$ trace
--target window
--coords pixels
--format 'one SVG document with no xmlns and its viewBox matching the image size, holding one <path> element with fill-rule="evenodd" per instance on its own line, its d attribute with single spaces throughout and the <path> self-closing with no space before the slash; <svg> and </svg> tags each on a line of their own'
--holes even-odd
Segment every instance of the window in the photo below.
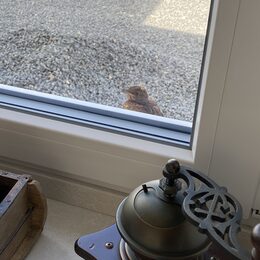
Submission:
<svg viewBox="0 0 260 260">
<path fill-rule="evenodd" d="M 0 107 L 0 163 L 8 162 L 26 167 L 30 165 L 50 178 L 54 170 L 57 175 L 99 185 L 128 192 L 145 181 L 159 178 L 162 166 L 167 159 L 174 157 L 209 175 L 221 185 L 228 187 L 229 191 L 237 197 L 243 206 L 245 216 L 248 216 L 255 197 L 259 175 L 259 122 L 257 112 L 259 108 L 259 74 L 257 69 L 259 65 L 259 34 L 257 29 L 260 23 L 259 16 L 260 7 L 258 1 L 234 0 L 220 0 L 213 3 L 211 28 L 208 37 L 208 47 L 197 109 L 197 115 L 194 130 L 193 144 L 191 150 L 162 143 L 158 143 L 121 134 L 83 126 L 19 111 Z"/>
<path fill-rule="evenodd" d="M 20 2 L 16 3 L 4 2 L 1 9 L 1 23 L 6 30 L 1 34 L 0 49 L 0 75 L 2 86 L 2 105 L 59 119 L 66 120 L 75 123 L 150 140 L 162 143 L 178 145 L 187 148 L 191 147 L 192 127 L 198 90 L 203 68 L 203 54 L 206 49 L 206 34 L 210 10 L 210 0 L 190 0 L 128 1 L 118 2 L 113 0 L 109 2 L 101 1 L 81 1 L 76 4 L 69 1 L 59 0 L 54 3 L 50 1 L 39 1 L 35 3 Z M 9 86 L 39 91 L 40 93 L 13 88 Z M 46 95 L 41 93 L 53 94 L 64 98 Z"/>
</svg>

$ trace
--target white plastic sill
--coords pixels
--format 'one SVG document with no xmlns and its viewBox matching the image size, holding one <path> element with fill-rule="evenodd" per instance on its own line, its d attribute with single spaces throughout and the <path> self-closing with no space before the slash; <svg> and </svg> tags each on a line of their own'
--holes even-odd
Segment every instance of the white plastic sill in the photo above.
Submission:
<svg viewBox="0 0 260 260">
<path fill-rule="evenodd" d="M 191 150 L 175 147 L 171 145 L 166 145 L 122 135 L 76 125 L 59 121 L 28 114 L 1 108 L 0 109 L 0 130 L 9 131 L 15 135 L 16 133 L 28 135 L 38 138 L 46 139 L 55 142 L 78 146 L 80 147 L 82 143 L 76 140 L 81 140 L 89 141 L 96 144 L 96 148 L 92 147 L 92 148 L 100 151 L 107 152 L 105 146 L 107 145 L 128 150 L 145 153 L 155 156 L 168 158 L 173 153 L 177 159 L 190 163 L 193 163 L 193 154 Z M 63 138 L 65 134 L 66 138 Z"/>
</svg>

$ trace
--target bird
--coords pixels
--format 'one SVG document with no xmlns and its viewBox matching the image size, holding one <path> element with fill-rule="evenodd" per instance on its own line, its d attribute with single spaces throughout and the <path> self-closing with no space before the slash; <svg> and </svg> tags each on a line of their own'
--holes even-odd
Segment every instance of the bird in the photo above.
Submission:
<svg viewBox="0 0 260 260">
<path fill-rule="evenodd" d="M 150 114 L 159 116 L 163 116 L 163 114 L 158 106 L 152 97 L 149 97 L 149 96 L 145 87 L 141 85 L 136 85 L 128 88 L 129 89 L 124 90 L 124 92 L 127 96 L 127 100 L 123 103 L 123 108 L 126 109 Z"/>
</svg>

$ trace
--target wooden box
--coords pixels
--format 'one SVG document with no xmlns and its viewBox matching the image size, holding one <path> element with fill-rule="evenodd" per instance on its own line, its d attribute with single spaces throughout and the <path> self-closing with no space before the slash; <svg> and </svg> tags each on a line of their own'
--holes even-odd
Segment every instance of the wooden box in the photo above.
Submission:
<svg viewBox="0 0 260 260">
<path fill-rule="evenodd" d="M 39 183 L 31 178 L 29 175 L 20 175 L 8 172 L 0 171 L 0 260 L 5 260 L 10 259 L 15 260 L 20 259 L 24 259 L 41 233 L 46 219 L 47 209 L 46 199 L 42 193 Z"/>
</svg>

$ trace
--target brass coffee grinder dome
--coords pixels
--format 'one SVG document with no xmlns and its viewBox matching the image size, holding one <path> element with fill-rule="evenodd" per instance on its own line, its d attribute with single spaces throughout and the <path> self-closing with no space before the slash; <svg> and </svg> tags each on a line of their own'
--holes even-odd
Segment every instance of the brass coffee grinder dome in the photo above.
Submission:
<svg viewBox="0 0 260 260">
<path fill-rule="evenodd" d="M 181 182 L 177 178 L 180 168 L 178 161 L 174 160 L 170 160 L 163 169 L 164 178 L 157 180 L 148 182 L 136 188 L 119 206 L 116 215 L 116 221 L 117 227 L 122 237 L 129 247 L 139 255 L 144 256 L 150 259 L 166 260 L 171 259 L 185 258 L 192 259 L 206 249 L 209 245 L 210 241 L 207 235 L 200 233 L 195 226 L 188 222 L 182 211 L 182 205 L 185 197 L 183 193 L 186 191 L 182 189 Z"/>
<path fill-rule="evenodd" d="M 241 247 L 237 239 L 242 217 L 242 209 L 239 203 L 225 188 L 218 185 L 212 180 L 202 173 L 181 165 L 174 158 L 167 162 L 162 171 L 163 177 L 159 180 L 150 181 L 141 185 L 131 192 L 128 197 L 123 200 L 116 211 L 116 224 L 98 232 L 81 237 L 75 242 L 75 250 L 82 258 L 90 260 L 174 260 L 178 259 L 195 260 L 251 260 L 250 253 Z M 252 255 L 254 260 L 260 260 L 260 247 L 256 241 L 260 241 L 260 225 L 255 228 L 252 238 L 255 248 Z"/>
</svg>

